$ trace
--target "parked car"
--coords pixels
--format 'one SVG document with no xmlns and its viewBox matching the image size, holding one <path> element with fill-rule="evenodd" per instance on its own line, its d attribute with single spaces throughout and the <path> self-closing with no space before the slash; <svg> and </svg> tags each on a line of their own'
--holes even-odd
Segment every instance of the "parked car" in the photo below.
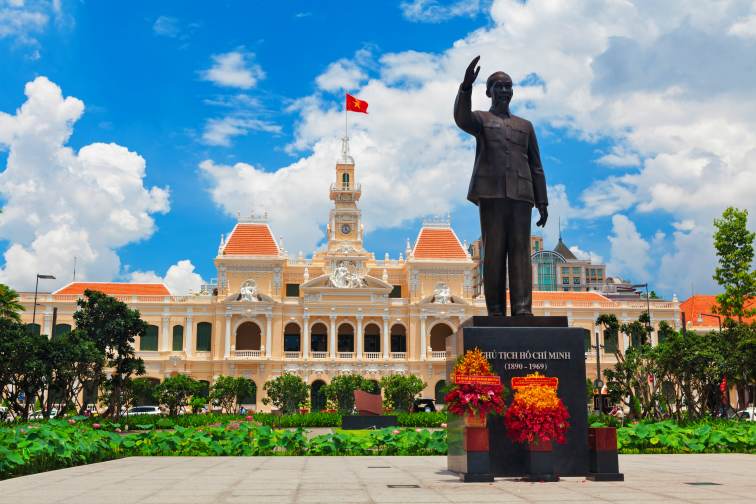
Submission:
<svg viewBox="0 0 756 504">
<path fill-rule="evenodd" d="M 162 412 L 159 406 L 138 406 L 130 409 L 126 412 L 126 416 L 139 415 L 161 415 Z"/>
<path fill-rule="evenodd" d="M 39 420 L 44 418 L 44 415 L 42 410 L 35 410 L 28 416 L 29 420 Z M 57 408 L 53 407 L 50 412 L 50 413 L 49 419 L 53 419 L 57 416 L 58 412 Z"/>
<path fill-rule="evenodd" d="M 433 399 L 415 399 L 411 408 L 411 412 L 435 412 L 436 408 L 435 403 Z"/>
<path fill-rule="evenodd" d="M 737 412 L 737 417 L 741 420 L 756 422 L 756 408 L 752 406 L 751 407 Z"/>
</svg>

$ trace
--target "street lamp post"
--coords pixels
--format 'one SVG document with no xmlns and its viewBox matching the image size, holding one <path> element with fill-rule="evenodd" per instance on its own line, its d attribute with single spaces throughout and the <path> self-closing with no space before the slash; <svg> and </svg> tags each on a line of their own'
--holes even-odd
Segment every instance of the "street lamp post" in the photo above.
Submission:
<svg viewBox="0 0 756 504">
<path fill-rule="evenodd" d="M 703 316 L 707 316 L 710 317 L 715 318 L 718 320 L 719 330 L 720 334 L 722 331 L 722 325 L 721 318 L 719 315 L 706 313 L 699 313 L 698 319 L 698 323 L 702 323 L 703 321 Z"/>
<path fill-rule="evenodd" d="M 601 393 L 603 386 L 603 382 L 601 378 L 600 350 L 605 347 L 600 344 L 599 338 L 600 334 L 599 328 L 596 326 L 595 333 L 596 364 L 597 366 L 597 378 L 594 383 L 594 387 L 598 390 L 598 397 L 599 395 L 598 403 L 596 411 L 600 412 L 602 407 L 601 402 Z"/>
<path fill-rule="evenodd" d="M 35 325 L 36 315 L 37 300 L 38 290 L 39 279 L 55 279 L 55 276 L 51 275 L 47 275 L 37 274 L 36 276 L 35 291 L 33 311 L 33 316 L 32 325 Z"/>
</svg>

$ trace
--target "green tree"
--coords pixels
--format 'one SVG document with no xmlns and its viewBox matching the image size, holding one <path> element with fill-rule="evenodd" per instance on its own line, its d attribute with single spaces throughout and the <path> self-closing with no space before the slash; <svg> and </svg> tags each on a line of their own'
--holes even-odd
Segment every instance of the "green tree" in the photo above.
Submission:
<svg viewBox="0 0 756 504">
<path fill-rule="evenodd" d="M 326 385 L 322 389 L 327 399 L 333 401 L 341 414 L 351 414 L 354 408 L 355 403 L 354 396 L 354 391 L 357 390 L 374 393 L 376 388 L 375 383 L 365 378 L 358 374 L 354 373 L 336 376 L 332 379 L 330 384 Z"/>
<path fill-rule="evenodd" d="M 256 384 L 252 380 L 242 377 L 224 376 L 220 375 L 210 389 L 210 399 L 217 402 L 225 413 L 233 413 L 238 410 L 239 405 L 244 398 L 250 397 L 254 397 L 256 393 Z"/>
<path fill-rule="evenodd" d="M 77 329 L 71 332 L 67 332 L 50 339 L 46 348 L 46 359 L 48 366 L 43 386 L 37 391 L 38 396 L 45 418 L 49 417 L 53 408 L 57 405 L 62 405 L 61 410 L 69 406 L 73 407 L 80 412 L 84 412 L 83 393 L 84 385 L 97 378 L 97 369 L 102 365 L 103 355 L 86 335 Z"/>
<path fill-rule="evenodd" d="M 596 320 L 596 324 L 604 326 L 603 335 L 604 347 L 606 351 L 614 353 L 618 351 L 618 338 L 620 326 L 619 322 L 614 314 L 601 314 Z"/>
<path fill-rule="evenodd" d="M 125 389 L 129 387 L 129 382 L 132 377 L 144 374 L 144 361 L 136 357 L 135 348 L 136 338 L 144 335 L 148 326 L 140 317 L 139 311 L 131 309 L 126 304 L 98 291 L 86 290 L 83 298 L 77 301 L 78 308 L 73 317 L 77 328 L 85 337 L 92 341 L 104 358 L 95 368 L 95 381 L 98 388 L 105 380 L 105 369 L 109 370 L 110 376 L 107 380 L 109 389 L 107 409 L 104 416 L 119 417 L 123 402 Z"/>
<path fill-rule="evenodd" d="M 270 404 L 279 409 L 285 414 L 296 413 L 301 406 L 307 401 L 308 395 L 308 389 L 307 385 L 299 376 L 289 373 L 285 373 L 269 381 L 264 384 L 263 388 L 267 395 L 262 401 L 265 406 Z"/>
<path fill-rule="evenodd" d="M 397 375 L 384 376 L 381 380 L 380 384 L 384 397 L 384 407 L 391 408 L 396 411 L 409 411 L 416 396 L 426 388 L 427 384 L 418 377 L 414 375 Z"/>
<path fill-rule="evenodd" d="M 179 374 L 165 379 L 162 383 L 156 387 L 155 395 L 158 402 L 168 408 L 170 415 L 177 415 L 180 409 L 188 404 L 189 398 L 199 393 L 202 387 L 201 383 L 186 375 Z"/>
<path fill-rule="evenodd" d="M 20 304 L 18 295 L 16 291 L 4 284 L 0 284 L 0 318 L 11 320 L 20 324 L 21 322 L 20 312 L 24 310 L 24 307 Z"/>
<path fill-rule="evenodd" d="M 6 402 L 16 416 L 27 420 L 30 408 L 35 402 L 37 392 L 44 387 L 50 368 L 48 357 L 49 340 L 46 336 L 33 334 L 27 330 L 25 326 L 10 319 L 0 317 L 0 378 L 2 401 Z"/>
<path fill-rule="evenodd" d="M 747 309 L 749 300 L 756 297 L 756 270 L 751 269 L 754 257 L 753 243 L 756 233 L 747 230 L 748 211 L 730 207 L 723 212 L 721 219 L 714 219 L 714 225 L 716 229 L 714 236 L 714 243 L 718 257 L 718 264 L 713 277 L 725 291 L 717 297 L 717 313 L 730 318 L 735 317 L 741 323 L 743 318 L 755 314 L 756 309 Z"/>
</svg>

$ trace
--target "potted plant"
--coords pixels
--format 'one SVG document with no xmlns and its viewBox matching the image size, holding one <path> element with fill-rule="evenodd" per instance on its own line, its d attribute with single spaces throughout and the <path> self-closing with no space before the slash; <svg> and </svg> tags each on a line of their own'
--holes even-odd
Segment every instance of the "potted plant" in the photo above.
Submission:
<svg viewBox="0 0 756 504">
<path fill-rule="evenodd" d="M 468 351 L 458 359 L 453 370 L 453 383 L 444 400 L 449 412 L 464 417 L 465 427 L 476 428 L 486 428 L 488 413 L 502 414 L 505 408 L 504 395 L 504 388 L 498 376 L 493 371 L 490 364 L 481 351 L 476 348 Z"/>
<path fill-rule="evenodd" d="M 569 414 L 565 405 L 557 395 L 558 379 L 545 377 L 537 373 L 523 377 L 516 377 L 511 380 L 514 391 L 514 397 L 504 416 L 504 421 L 508 435 L 513 442 L 527 444 L 529 469 L 526 481 L 558 481 L 559 477 L 554 472 L 553 442 L 563 444 L 566 440 L 566 432 L 569 427 Z"/>
</svg>

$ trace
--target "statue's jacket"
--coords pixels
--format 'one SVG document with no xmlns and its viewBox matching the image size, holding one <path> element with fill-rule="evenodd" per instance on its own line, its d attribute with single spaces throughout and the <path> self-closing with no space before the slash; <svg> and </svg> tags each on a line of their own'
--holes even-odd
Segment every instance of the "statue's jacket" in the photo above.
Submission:
<svg viewBox="0 0 756 504">
<path fill-rule="evenodd" d="M 548 204 L 545 178 L 534 128 L 530 122 L 520 117 L 513 115 L 506 117 L 487 111 L 471 111 L 471 89 L 465 90 L 461 86 L 454 105 L 454 116 L 456 124 L 463 130 L 476 137 L 476 156 L 468 193 L 468 199 L 477 205 L 481 198 L 505 198 L 527 202 L 536 206 Z"/>
</svg>

